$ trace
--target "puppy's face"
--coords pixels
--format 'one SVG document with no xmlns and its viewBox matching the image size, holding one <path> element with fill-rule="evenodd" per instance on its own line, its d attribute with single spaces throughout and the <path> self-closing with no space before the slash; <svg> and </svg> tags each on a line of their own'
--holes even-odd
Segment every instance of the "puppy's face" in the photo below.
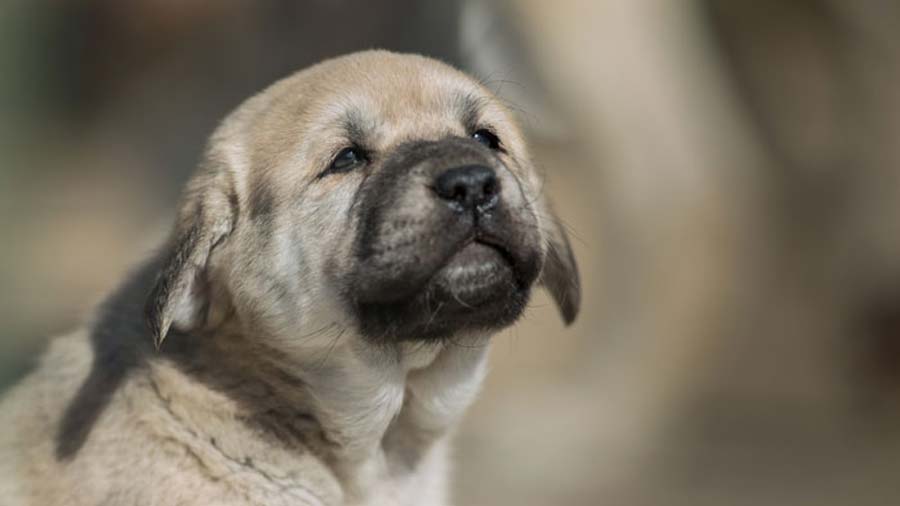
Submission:
<svg viewBox="0 0 900 506">
<path fill-rule="evenodd" d="M 499 329 L 517 320 L 526 305 L 533 285 L 540 275 L 569 322 L 576 315 L 579 295 L 577 273 L 568 243 L 545 203 L 521 134 L 508 111 L 482 86 L 456 70 L 426 58 L 371 51 L 328 61 L 280 82 L 242 105 L 213 136 L 205 164 L 190 186 L 170 257 L 148 305 L 148 315 L 159 340 L 171 324 L 191 328 L 234 313 L 252 333 L 288 340 L 330 325 L 354 329 L 365 341 L 378 343 L 446 338 L 460 332 Z"/>
</svg>

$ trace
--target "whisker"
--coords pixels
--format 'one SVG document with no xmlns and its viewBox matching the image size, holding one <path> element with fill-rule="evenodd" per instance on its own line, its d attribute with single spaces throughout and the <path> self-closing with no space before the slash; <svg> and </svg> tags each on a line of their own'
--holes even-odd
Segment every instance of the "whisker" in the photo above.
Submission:
<svg viewBox="0 0 900 506">
<path fill-rule="evenodd" d="M 317 330 L 307 334 L 299 336 L 299 339 L 305 339 L 319 335 L 332 328 L 338 325 L 337 323 L 333 322 Z"/>
<path fill-rule="evenodd" d="M 451 295 L 459 304 L 468 309 L 472 309 L 472 306 L 468 304 L 463 301 L 452 287 L 451 287 L 450 291 Z"/>
<path fill-rule="evenodd" d="M 426 331 L 434 321 L 438 314 L 440 310 L 444 304 L 442 301 L 441 303 L 439 303 L 437 307 L 431 315 L 428 321 L 425 326 Z"/>
<path fill-rule="evenodd" d="M 337 344 L 346 331 L 346 327 L 342 327 L 335 337 L 332 341 L 323 358 L 316 368 L 316 370 L 320 370 L 324 367 L 331 355 Z"/>
</svg>

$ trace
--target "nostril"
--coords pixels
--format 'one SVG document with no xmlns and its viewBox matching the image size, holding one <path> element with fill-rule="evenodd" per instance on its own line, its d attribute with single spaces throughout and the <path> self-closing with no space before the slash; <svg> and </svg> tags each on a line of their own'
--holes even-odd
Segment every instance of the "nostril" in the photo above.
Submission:
<svg viewBox="0 0 900 506">
<path fill-rule="evenodd" d="M 466 186 L 461 184 L 457 184 L 452 187 L 448 193 L 448 199 L 458 202 L 465 202 L 468 192 Z"/>
<path fill-rule="evenodd" d="M 490 204 L 496 201 L 496 196 L 499 192 L 499 183 L 493 170 L 489 167 L 478 165 L 472 165 L 449 169 L 440 174 L 434 181 L 434 191 L 439 197 L 450 202 L 458 209 L 472 209 L 477 207 L 482 211 L 486 204 Z"/>
<path fill-rule="evenodd" d="M 496 177 L 492 176 L 486 180 L 483 186 L 482 191 L 486 197 L 490 197 L 496 195 L 498 191 L 498 183 Z"/>
<path fill-rule="evenodd" d="M 455 174 L 447 172 L 443 174 L 435 181 L 434 188 L 435 192 L 443 199 L 455 201 L 465 199 L 467 194 L 467 187 L 464 181 Z"/>
</svg>

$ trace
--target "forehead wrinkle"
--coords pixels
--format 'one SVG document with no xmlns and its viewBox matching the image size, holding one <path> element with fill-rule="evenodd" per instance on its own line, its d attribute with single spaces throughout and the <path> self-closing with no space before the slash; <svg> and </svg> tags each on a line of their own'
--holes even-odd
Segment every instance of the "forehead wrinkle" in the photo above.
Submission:
<svg viewBox="0 0 900 506">
<path fill-rule="evenodd" d="M 331 136 L 341 136 L 341 140 L 354 144 L 365 145 L 370 141 L 376 131 L 377 117 L 373 116 L 372 111 L 378 109 L 372 97 L 368 96 L 365 91 L 355 90 L 349 90 L 343 93 L 332 93 L 325 95 L 318 100 L 309 108 L 306 115 L 308 119 L 305 126 L 305 136 L 314 137 L 318 133 L 326 133 Z"/>
<path fill-rule="evenodd" d="M 361 118 L 358 110 L 353 109 L 346 112 L 343 122 L 343 127 L 346 132 L 348 138 L 352 144 L 357 144 L 362 145 L 366 135 L 366 132 L 362 124 Z"/>
<path fill-rule="evenodd" d="M 374 121 L 367 119 L 360 108 L 354 106 L 346 110 L 342 123 L 342 127 L 349 143 L 356 146 L 367 147 L 371 144 L 371 139 L 374 128 Z"/>
<path fill-rule="evenodd" d="M 378 123 L 386 128 L 379 128 L 380 139 L 383 145 L 392 145 L 407 140 L 435 140 L 451 135 L 467 135 L 470 128 L 469 123 L 474 124 L 479 120 L 481 104 L 488 100 L 480 97 L 469 90 L 459 90 L 458 83 L 436 82 L 426 79 L 420 79 L 411 93 L 383 97 L 378 112 Z"/>
<path fill-rule="evenodd" d="M 426 140 L 438 140 L 451 135 L 465 135 L 462 126 L 454 119 L 449 122 L 446 114 L 435 113 L 434 111 L 426 111 L 414 118 L 407 116 L 395 118 L 385 123 L 391 127 L 382 132 L 381 139 L 382 144 L 387 147 L 393 147 L 407 141 Z"/>
</svg>

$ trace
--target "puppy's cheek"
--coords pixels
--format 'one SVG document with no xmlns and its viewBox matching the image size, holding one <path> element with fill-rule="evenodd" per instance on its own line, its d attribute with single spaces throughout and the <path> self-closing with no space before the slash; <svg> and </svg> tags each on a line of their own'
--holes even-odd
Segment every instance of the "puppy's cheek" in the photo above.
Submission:
<svg viewBox="0 0 900 506">
<path fill-rule="evenodd" d="M 501 197 L 506 206 L 511 209 L 518 209 L 528 207 L 528 203 L 534 199 L 528 197 L 532 193 L 531 184 L 526 180 L 517 176 L 512 172 L 516 167 L 510 168 L 503 166 L 497 170 L 497 175 L 501 185 L 502 191 Z"/>
<path fill-rule="evenodd" d="M 339 260 L 345 259 L 359 228 L 358 217 L 354 209 L 358 195 L 358 181 L 348 180 L 328 193 L 319 188 L 309 192 L 302 201 L 298 202 L 296 211 L 288 226 L 294 234 L 294 240 L 301 252 L 298 259 L 317 272 L 340 270 L 344 267 Z"/>
<path fill-rule="evenodd" d="M 518 177 L 510 170 L 517 170 L 522 173 L 521 169 L 514 168 L 502 171 L 501 181 L 505 186 L 504 198 L 505 208 L 509 214 L 508 220 L 515 229 L 515 241 L 520 248 L 524 248 L 534 255 L 538 256 L 538 263 L 542 262 L 545 251 L 545 241 L 543 237 L 541 224 L 540 191 L 534 184 L 533 170 L 524 171 L 524 176 Z"/>
<path fill-rule="evenodd" d="M 225 281 L 232 303 L 234 313 L 238 320 L 247 328 L 259 329 L 260 333 L 267 334 L 271 327 L 290 325 L 291 313 L 287 306 L 291 289 L 279 273 L 279 263 L 277 257 L 271 253 L 276 250 L 274 237 L 270 236 L 264 241 L 260 240 L 260 235 L 253 233 L 245 233 L 240 237 L 241 247 L 233 254 L 227 267 L 223 270 L 226 276 Z"/>
</svg>

